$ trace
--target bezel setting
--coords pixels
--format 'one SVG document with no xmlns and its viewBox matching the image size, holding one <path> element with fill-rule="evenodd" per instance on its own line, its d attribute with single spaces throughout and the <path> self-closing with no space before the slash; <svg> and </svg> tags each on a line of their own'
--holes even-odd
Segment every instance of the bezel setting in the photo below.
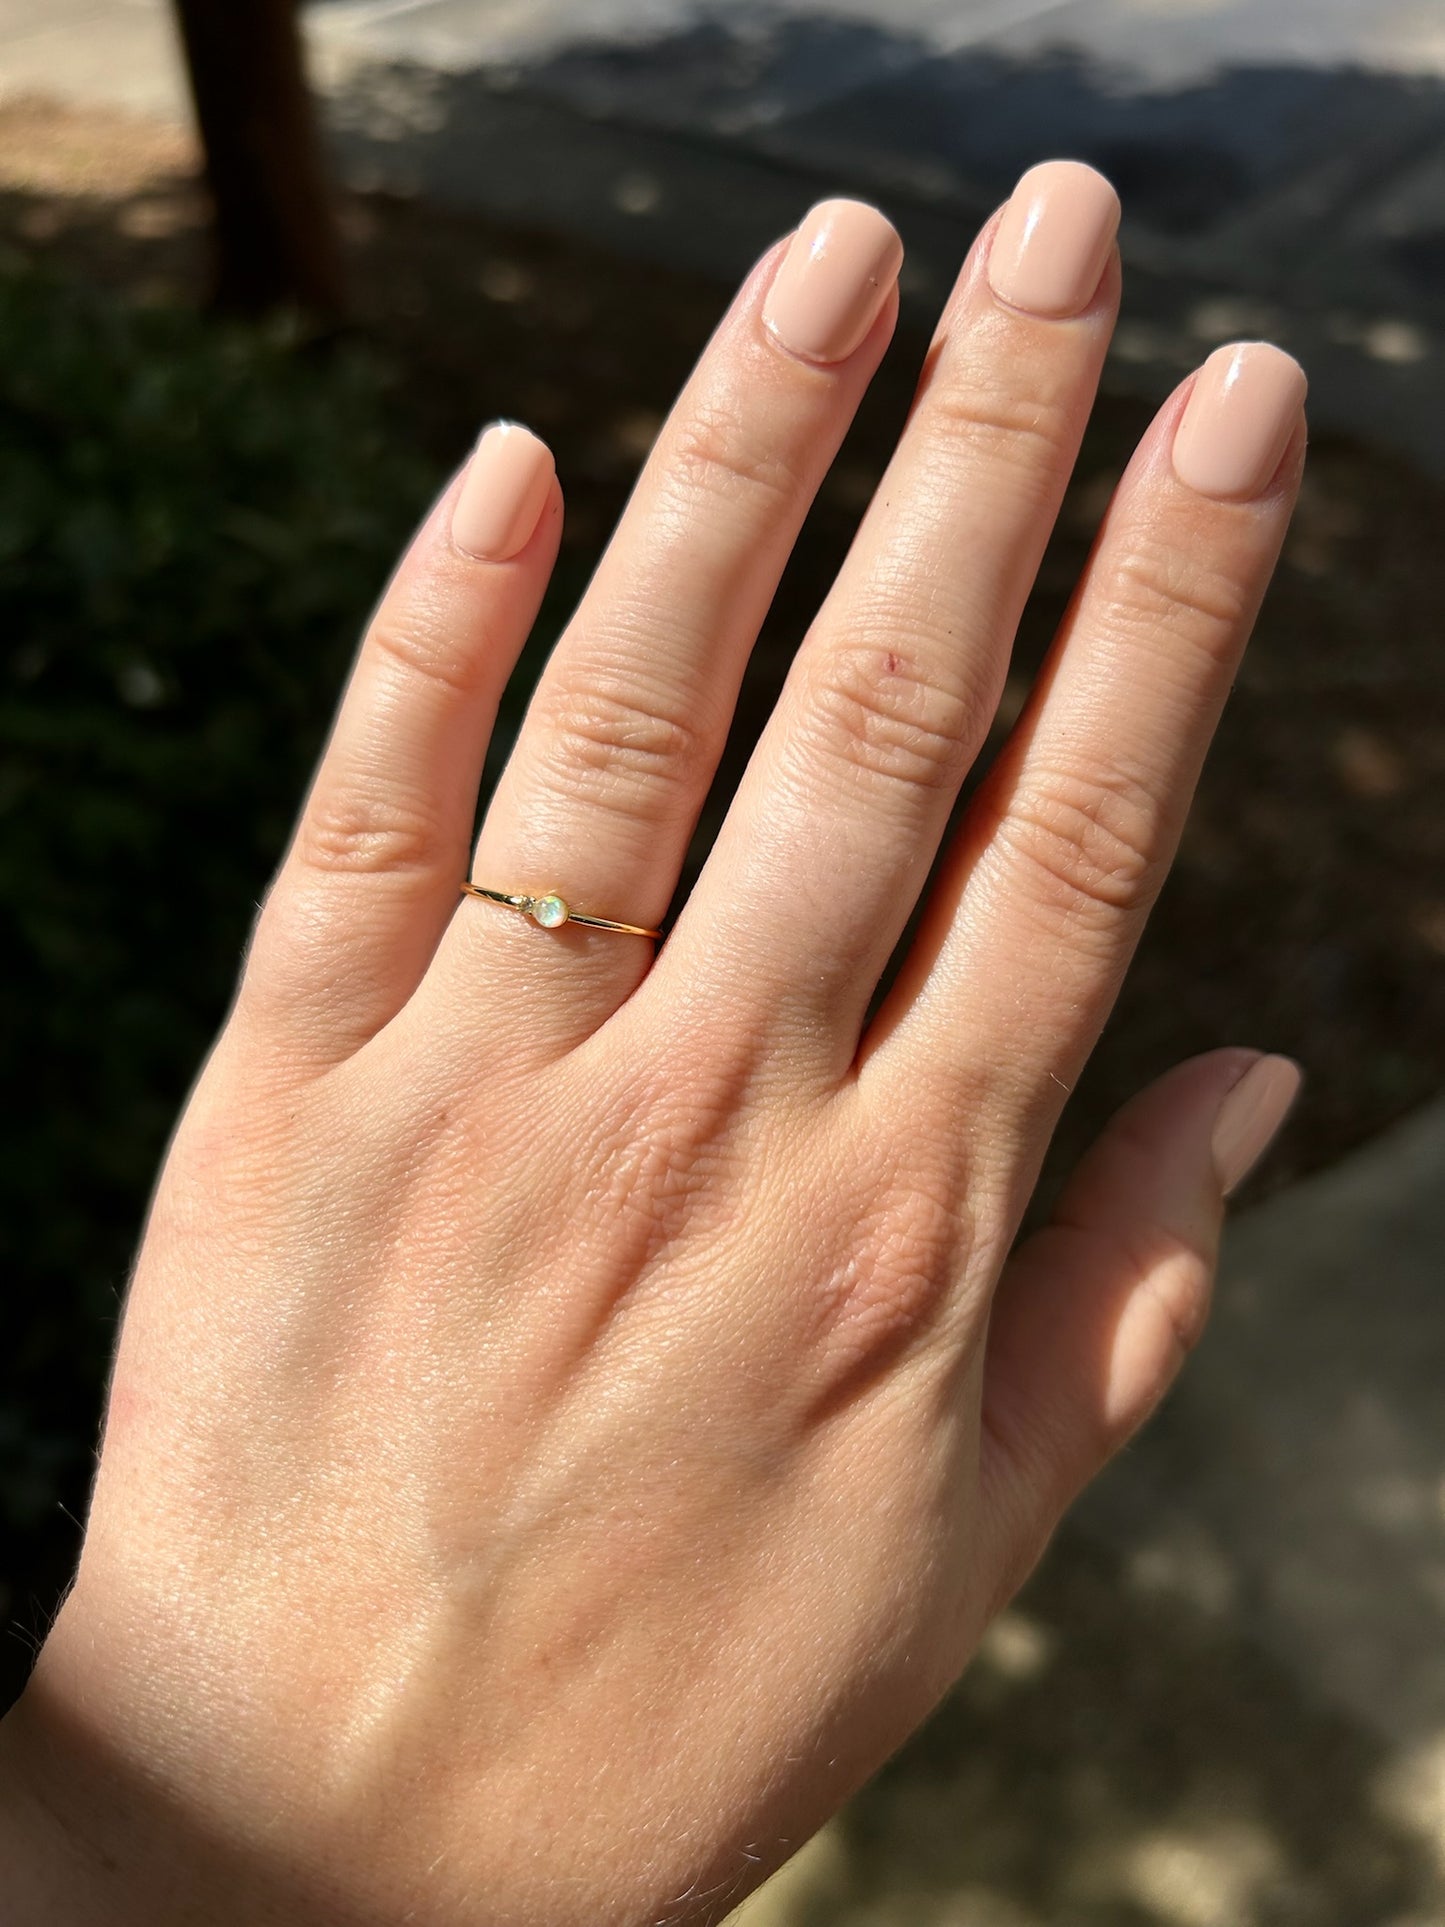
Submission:
<svg viewBox="0 0 1445 1927">
<path fill-rule="evenodd" d="M 561 896 L 554 892 L 548 892 L 530 899 L 526 905 L 526 912 L 541 928 L 556 929 L 566 924 L 570 915 L 569 906 Z"/>
</svg>

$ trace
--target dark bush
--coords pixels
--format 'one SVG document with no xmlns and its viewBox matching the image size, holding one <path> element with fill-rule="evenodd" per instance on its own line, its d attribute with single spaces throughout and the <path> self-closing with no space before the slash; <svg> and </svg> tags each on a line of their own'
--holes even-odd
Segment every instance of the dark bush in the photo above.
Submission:
<svg viewBox="0 0 1445 1927">
<path fill-rule="evenodd" d="M 145 1198 L 176 1109 L 227 1003 L 248 924 L 285 837 L 361 623 L 436 477 L 398 436 L 380 372 L 355 351 L 309 347 L 284 329 L 222 329 L 183 312 L 139 308 L 0 260 L 0 902 L 4 948 L 3 1036 L 9 1121 L 0 1173 L 4 1282 L 0 1305 L 0 1560 L 12 1633 L 0 1671 L 0 1706 L 24 1674 L 27 1638 L 54 1603 L 75 1543 L 63 1510 L 84 1504 L 100 1382 Z"/>
</svg>

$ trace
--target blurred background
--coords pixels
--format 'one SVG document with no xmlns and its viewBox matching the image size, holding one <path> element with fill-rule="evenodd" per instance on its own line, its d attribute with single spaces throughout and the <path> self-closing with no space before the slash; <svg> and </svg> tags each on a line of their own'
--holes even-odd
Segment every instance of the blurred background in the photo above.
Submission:
<svg viewBox="0 0 1445 1927">
<path fill-rule="evenodd" d="M 1431 1927 L 1445 1921 L 1445 848 L 1439 606 L 1445 589 L 1445 13 L 1430 0 L 314 0 L 0 0 L 0 1018 L 9 1118 L 0 1177 L 0 1706 L 18 1690 L 75 1557 L 113 1328 L 148 1191 L 172 1119 L 227 1003 L 248 924 L 283 841 L 360 626 L 407 531 L 486 419 L 520 416 L 552 442 L 568 497 L 563 556 L 507 720 L 580 591 L 667 407 L 746 265 L 822 195 L 859 192 L 886 207 L 908 243 L 903 326 L 776 599 L 699 851 L 900 427 L 935 312 L 977 226 L 1033 160 L 1071 154 L 1104 167 L 1124 194 L 1125 311 L 1083 456 L 1020 639 L 999 730 L 1016 711 L 1129 450 L 1173 382 L 1223 338 L 1268 334 L 1302 357 L 1311 377 L 1312 455 L 1300 511 L 1165 895 L 1111 1027 L 1064 1120 L 1043 1192 L 1118 1100 L 1185 1054 L 1230 1041 L 1289 1051 L 1309 1072 L 1302 1108 L 1235 1218 L 1212 1332 L 1156 1424 L 1094 1490 L 933 1723 L 739 1917 L 753 1927 Z"/>
</svg>

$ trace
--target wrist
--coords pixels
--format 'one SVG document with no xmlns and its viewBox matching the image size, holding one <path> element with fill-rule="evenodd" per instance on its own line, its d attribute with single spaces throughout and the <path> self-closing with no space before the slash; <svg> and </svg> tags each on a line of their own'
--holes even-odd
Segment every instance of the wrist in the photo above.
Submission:
<svg viewBox="0 0 1445 1927">
<path fill-rule="evenodd" d="M 43 1667 L 0 1725 L 0 1915 L 9 1927 L 171 1927 L 219 1927 L 244 1919 L 261 1927 L 282 1927 L 283 1915 L 250 1893 L 251 1883 L 221 1877 L 221 1856 L 121 1750 L 99 1720 L 77 1708 L 45 1674 Z"/>
<path fill-rule="evenodd" d="M 89 1642 L 58 1638 L 54 1629 L 25 1693 L 0 1723 L 0 1921 L 7 1927 L 320 1927 L 382 1927 L 404 1915 L 360 1899 L 323 1853 L 290 1836 L 284 1806 L 272 1809 L 229 1786 L 220 1767 L 202 1783 L 167 1761 L 171 1751 L 157 1736 L 115 1719 L 76 1656 Z"/>
<path fill-rule="evenodd" d="M 66 1927 L 98 1917 L 98 1896 L 85 1870 L 86 1851 L 48 1794 L 43 1722 L 37 1722 L 29 1688 L 0 1724 L 0 1889 L 0 1906 L 6 1920 L 20 1927 Z"/>
</svg>

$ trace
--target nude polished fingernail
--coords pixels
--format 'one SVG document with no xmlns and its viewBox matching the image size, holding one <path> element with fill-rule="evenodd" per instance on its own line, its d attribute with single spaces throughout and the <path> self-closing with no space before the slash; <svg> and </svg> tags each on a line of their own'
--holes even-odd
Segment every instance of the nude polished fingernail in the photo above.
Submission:
<svg viewBox="0 0 1445 1927">
<path fill-rule="evenodd" d="M 489 426 L 478 440 L 453 510 L 451 532 L 456 546 L 477 559 L 492 561 L 508 560 L 524 547 L 536 529 L 549 494 L 555 469 L 554 458 L 545 443 L 518 422 L 500 421 Z"/>
<path fill-rule="evenodd" d="M 1050 160 L 1025 172 L 1004 210 L 989 253 L 987 276 L 996 295 L 1011 306 L 1047 318 L 1062 318 L 1081 312 L 1094 298 L 1110 256 L 1119 225 L 1120 205 L 1117 193 L 1104 176 L 1082 163 Z"/>
<path fill-rule="evenodd" d="M 1227 1195 L 1242 1181 L 1271 1144 L 1295 1101 L 1302 1083 L 1301 1067 L 1286 1057 L 1270 1054 L 1257 1060 L 1227 1095 L 1216 1120 L 1211 1142 L 1212 1157 L 1222 1191 Z"/>
<path fill-rule="evenodd" d="M 863 202 L 839 199 L 819 203 L 804 218 L 778 268 L 764 304 L 762 319 L 786 349 L 801 357 L 824 363 L 842 361 L 864 341 L 897 279 L 903 256 L 903 245 L 894 227 L 879 210 Z"/>
<path fill-rule="evenodd" d="M 1175 435 L 1172 461 L 1179 480 L 1204 495 L 1220 499 L 1247 499 L 1259 494 L 1273 477 L 1288 445 L 1306 397 L 1307 381 L 1301 366 L 1286 352 L 1264 341 L 1229 344 L 1214 351 L 1201 367 Z"/>
</svg>

